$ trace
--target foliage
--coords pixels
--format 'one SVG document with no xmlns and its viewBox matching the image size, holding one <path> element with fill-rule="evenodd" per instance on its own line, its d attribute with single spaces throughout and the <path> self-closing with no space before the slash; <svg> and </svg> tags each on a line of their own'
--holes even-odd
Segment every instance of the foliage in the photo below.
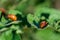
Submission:
<svg viewBox="0 0 60 40">
<path fill-rule="evenodd" d="M 2 15 L 2 11 L 0 9 L 0 40 L 60 40 L 59 38 L 60 36 L 60 16 L 59 18 L 60 14 L 60 10 L 57 10 L 53 8 L 51 8 L 51 0 L 15 0 L 17 1 L 13 0 L 14 1 L 10 0 L 1 0 L 0 6 L 1 5 L 0 7 L 4 7 L 6 10 L 6 15 Z M 8 14 L 12 14 L 16 16 L 17 18 L 17 20 L 15 21 L 13 21 L 7 18 L 7 16 Z M 40 25 L 41 21 L 42 20 L 47 21 L 48 24 L 43 28 L 42 29 Z"/>
</svg>

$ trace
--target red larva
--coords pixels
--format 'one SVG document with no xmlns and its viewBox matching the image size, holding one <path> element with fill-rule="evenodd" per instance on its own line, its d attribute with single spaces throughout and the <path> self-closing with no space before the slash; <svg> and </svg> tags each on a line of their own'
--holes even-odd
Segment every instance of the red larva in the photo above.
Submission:
<svg viewBox="0 0 60 40">
<path fill-rule="evenodd" d="M 40 24 L 40 28 L 44 28 L 47 24 L 47 22 L 46 21 L 42 21 Z"/>
<path fill-rule="evenodd" d="M 3 14 L 4 13 L 7 11 L 3 8 L 0 8 L 0 12 L 1 10 Z"/>
</svg>

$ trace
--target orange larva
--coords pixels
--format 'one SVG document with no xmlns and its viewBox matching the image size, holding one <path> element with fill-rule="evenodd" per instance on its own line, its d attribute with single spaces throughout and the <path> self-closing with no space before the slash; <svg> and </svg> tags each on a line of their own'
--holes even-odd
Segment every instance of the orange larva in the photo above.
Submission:
<svg viewBox="0 0 60 40">
<path fill-rule="evenodd" d="M 12 14 L 8 14 L 7 18 L 8 18 L 13 21 L 16 21 L 17 19 L 17 17 L 16 16 Z"/>
</svg>

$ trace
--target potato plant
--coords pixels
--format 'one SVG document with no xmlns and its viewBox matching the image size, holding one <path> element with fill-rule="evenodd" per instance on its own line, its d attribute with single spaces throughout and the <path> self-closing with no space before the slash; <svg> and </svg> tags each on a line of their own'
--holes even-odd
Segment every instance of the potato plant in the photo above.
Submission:
<svg viewBox="0 0 60 40">
<path fill-rule="evenodd" d="M 60 40 L 60 10 L 57 10 L 53 8 L 51 8 L 52 6 L 51 7 L 51 2 L 50 1 L 52 0 L 15 0 L 17 1 L 13 0 L 14 1 L 10 0 L 6 0 L 6 1 L 1 0 L 0 5 L 1 3 L 0 10 L 0 40 Z"/>
</svg>

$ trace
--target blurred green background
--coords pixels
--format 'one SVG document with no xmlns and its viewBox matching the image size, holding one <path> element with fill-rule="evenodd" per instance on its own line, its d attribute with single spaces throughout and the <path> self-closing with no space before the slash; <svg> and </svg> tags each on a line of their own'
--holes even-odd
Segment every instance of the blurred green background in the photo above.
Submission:
<svg viewBox="0 0 60 40">
<path fill-rule="evenodd" d="M 0 8 L 5 8 L 8 11 L 8 10 L 16 10 L 22 12 L 23 15 L 25 15 L 25 16 L 28 15 L 29 13 L 34 14 L 35 13 L 37 14 L 39 12 L 39 10 L 41 10 L 42 7 L 46 7 L 46 8 L 53 8 L 53 9 L 60 10 L 60 0 L 0 0 Z M 44 29 L 43 30 L 37 30 L 36 32 L 33 31 L 34 29 L 31 28 L 24 29 L 24 34 L 22 34 L 22 37 L 18 38 L 20 35 L 17 35 L 17 36 L 14 34 L 16 37 L 12 39 L 12 35 L 11 32 L 12 30 L 9 30 L 10 31 L 4 32 L 2 35 L 4 36 L 0 36 L 0 40 L 20 40 L 20 38 L 21 38 L 21 40 L 60 40 L 60 33 L 59 32 L 57 33 L 55 31 L 50 28 Z M 43 9 L 46 10 L 46 9 Z M 7 39 L 10 38 L 10 39 Z M 49 9 L 50 10 L 50 9 Z M 42 10 L 43 11 L 43 10 Z M 52 11 L 51 12 L 52 12 Z M 36 29 L 35 30 L 36 30 Z M 9 36 L 8 35 L 9 35 Z"/>
</svg>

